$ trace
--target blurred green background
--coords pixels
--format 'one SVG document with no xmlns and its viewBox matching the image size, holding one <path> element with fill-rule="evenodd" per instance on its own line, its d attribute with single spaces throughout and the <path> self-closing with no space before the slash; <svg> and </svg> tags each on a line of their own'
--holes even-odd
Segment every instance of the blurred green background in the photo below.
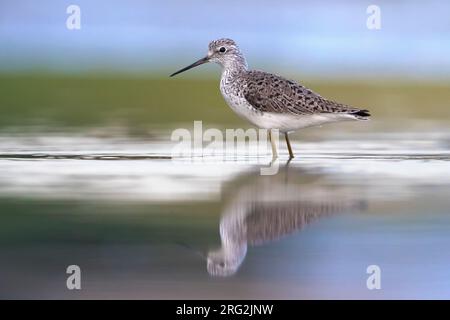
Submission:
<svg viewBox="0 0 450 320">
<path fill-rule="evenodd" d="M 343 0 L 330 3 L 326 1 L 285 1 L 281 3 L 266 1 L 231 1 L 220 3 L 195 0 L 188 3 L 180 0 L 111 2 L 78 0 L 81 29 L 69 30 L 66 25 L 70 1 L 45 1 L 19 0 L 0 4 L 0 130 L 76 130 L 81 128 L 120 127 L 132 134 L 149 132 L 155 129 L 169 129 L 201 119 L 208 125 L 249 127 L 226 106 L 219 92 L 219 67 L 203 66 L 172 79 L 167 75 L 205 55 L 209 41 L 223 37 L 230 37 L 237 41 L 248 60 L 250 68 L 266 70 L 299 81 L 325 97 L 358 107 L 370 109 L 374 120 L 401 122 L 419 119 L 448 122 L 450 118 L 450 28 L 447 22 L 450 3 L 435 0 L 424 3 L 419 1 L 401 2 L 379 0 L 381 29 L 370 30 L 366 24 L 370 14 L 367 3 Z"/>
<path fill-rule="evenodd" d="M 24 127 L 71 128 L 114 126 L 130 128 L 130 133 L 145 133 L 151 128 L 169 128 L 179 123 L 201 120 L 210 124 L 241 126 L 249 126 L 228 108 L 220 94 L 218 79 L 172 79 L 162 75 L 137 77 L 123 74 L 95 75 L 61 75 L 45 73 L 0 75 L 0 125 L 2 129 L 14 127 Z M 446 121 L 450 120 L 450 85 L 443 83 L 397 81 L 390 80 L 382 82 L 368 81 L 325 81 L 316 80 L 303 83 L 324 96 L 353 105 L 371 109 L 374 119 L 396 120 L 402 122 L 406 119 L 420 119 Z"/>
</svg>

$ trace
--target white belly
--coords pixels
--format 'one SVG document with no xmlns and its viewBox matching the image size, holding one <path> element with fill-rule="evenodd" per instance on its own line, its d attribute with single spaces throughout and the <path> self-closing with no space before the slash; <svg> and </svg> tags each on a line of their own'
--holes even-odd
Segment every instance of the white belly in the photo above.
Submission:
<svg viewBox="0 0 450 320">
<path fill-rule="evenodd" d="M 347 114 L 336 114 L 326 113 L 307 115 L 299 115 L 276 113 L 263 113 L 255 111 L 253 107 L 247 102 L 245 98 L 224 91 L 221 85 L 221 91 L 224 98 L 233 111 L 239 115 L 242 118 L 250 122 L 259 128 L 270 129 L 277 129 L 283 132 L 294 131 L 303 128 L 320 125 L 333 122 L 351 120 L 357 120 L 354 116 Z"/>
<path fill-rule="evenodd" d="M 307 115 L 297 115 L 273 113 L 264 113 L 263 115 L 259 116 L 259 118 L 252 121 L 254 123 L 258 126 L 262 128 L 271 129 L 278 129 L 282 132 L 286 132 L 295 131 L 304 128 L 314 126 L 319 126 L 328 123 L 336 122 L 340 121 L 357 120 L 354 116 L 346 114 L 327 114 L 327 113 Z"/>
</svg>

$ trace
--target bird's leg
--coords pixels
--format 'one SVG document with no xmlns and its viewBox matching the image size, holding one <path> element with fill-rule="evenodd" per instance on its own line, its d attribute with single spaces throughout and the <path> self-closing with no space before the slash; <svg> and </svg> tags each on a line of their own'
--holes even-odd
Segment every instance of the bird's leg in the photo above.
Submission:
<svg viewBox="0 0 450 320">
<path fill-rule="evenodd" d="M 290 159 L 294 158 L 294 156 L 291 145 L 289 139 L 288 134 L 289 133 L 285 132 L 285 138 L 287 145 L 290 157 Z"/>
<path fill-rule="evenodd" d="M 278 154 L 275 142 L 273 138 L 272 137 L 271 129 L 268 129 L 269 139 L 271 143 L 272 151 L 272 159 L 276 159 L 278 158 Z"/>
</svg>

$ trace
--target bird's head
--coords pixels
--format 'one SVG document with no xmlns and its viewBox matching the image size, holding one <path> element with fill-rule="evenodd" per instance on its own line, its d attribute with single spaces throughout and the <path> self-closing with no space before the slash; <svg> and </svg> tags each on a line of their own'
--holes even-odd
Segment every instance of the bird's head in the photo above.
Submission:
<svg viewBox="0 0 450 320">
<path fill-rule="evenodd" d="M 246 255 L 247 247 L 243 246 L 233 252 L 228 252 L 223 249 L 218 250 L 209 252 L 207 258 L 207 270 L 210 275 L 214 276 L 225 277 L 230 276 L 236 273 L 243 261 Z"/>
<path fill-rule="evenodd" d="M 208 55 L 209 61 L 216 63 L 224 67 L 229 64 L 233 63 L 237 60 L 241 59 L 242 55 L 241 51 L 237 45 L 233 40 L 229 39 L 218 39 L 220 40 L 215 40 L 209 43 L 208 50 Z"/>
<path fill-rule="evenodd" d="M 192 64 L 170 75 L 171 77 L 195 67 L 203 64 L 209 62 L 213 62 L 218 64 L 224 68 L 228 68 L 233 67 L 246 69 L 247 65 L 246 61 L 238 46 L 234 41 L 230 39 L 225 38 L 212 41 L 209 43 L 207 56 L 198 60 Z"/>
</svg>

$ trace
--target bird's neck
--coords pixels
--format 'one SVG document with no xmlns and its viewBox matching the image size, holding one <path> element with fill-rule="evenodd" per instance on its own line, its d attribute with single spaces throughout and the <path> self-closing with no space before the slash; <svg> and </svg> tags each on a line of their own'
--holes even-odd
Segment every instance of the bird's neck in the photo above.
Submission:
<svg viewBox="0 0 450 320">
<path fill-rule="evenodd" d="M 220 256 L 225 260 L 231 262 L 232 264 L 239 265 L 241 264 L 245 257 L 247 252 L 248 246 L 246 242 L 243 243 L 230 245 L 231 244 L 225 245 L 222 242 L 222 246 L 218 251 L 217 249 L 216 254 Z"/>
<path fill-rule="evenodd" d="M 248 70 L 248 66 L 246 61 L 244 57 L 242 56 L 236 56 L 235 59 L 224 62 L 222 66 L 222 76 L 230 76 L 239 74 Z"/>
</svg>

